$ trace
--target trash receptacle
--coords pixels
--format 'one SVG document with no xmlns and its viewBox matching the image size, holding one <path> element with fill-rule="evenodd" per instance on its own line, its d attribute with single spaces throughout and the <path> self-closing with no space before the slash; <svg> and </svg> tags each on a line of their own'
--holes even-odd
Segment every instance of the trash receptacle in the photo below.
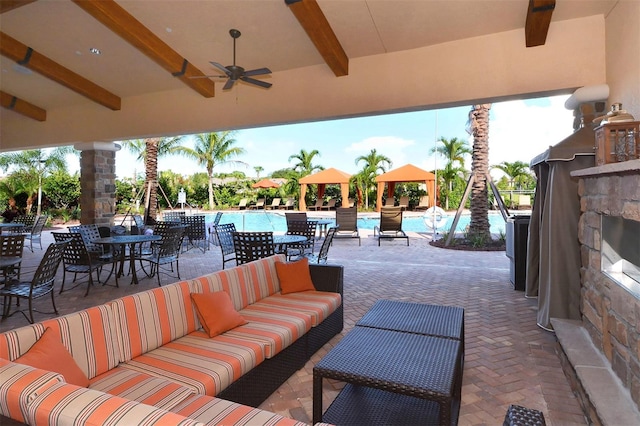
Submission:
<svg viewBox="0 0 640 426">
<path fill-rule="evenodd" d="M 530 219 L 530 215 L 515 215 L 508 218 L 506 225 L 506 255 L 510 260 L 510 280 L 516 290 L 524 291 L 526 283 L 526 269 L 527 247 L 528 231 Z"/>
</svg>

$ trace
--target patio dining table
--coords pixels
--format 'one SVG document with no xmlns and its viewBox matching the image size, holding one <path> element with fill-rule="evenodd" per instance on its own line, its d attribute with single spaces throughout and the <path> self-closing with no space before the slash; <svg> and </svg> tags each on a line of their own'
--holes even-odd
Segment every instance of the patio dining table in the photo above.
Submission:
<svg viewBox="0 0 640 426">
<path fill-rule="evenodd" d="M 92 241 L 97 244 L 109 245 L 120 248 L 120 266 L 116 276 L 119 277 L 123 275 L 123 266 L 125 258 L 125 246 L 129 246 L 129 258 L 130 268 L 132 275 L 132 279 L 131 284 L 138 284 L 138 279 L 135 267 L 135 261 L 136 245 L 148 242 L 160 241 L 163 238 L 159 235 L 115 235 L 115 236 L 99 238 Z"/>
<path fill-rule="evenodd" d="M 286 253 L 287 245 L 292 244 L 298 244 L 303 242 L 307 240 L 306 236 L 299 235 L 290 235 L 287 234 L 283 235 L 274 235 L 273 237 L 275 249 L 275 253 Z"/>
</svg>

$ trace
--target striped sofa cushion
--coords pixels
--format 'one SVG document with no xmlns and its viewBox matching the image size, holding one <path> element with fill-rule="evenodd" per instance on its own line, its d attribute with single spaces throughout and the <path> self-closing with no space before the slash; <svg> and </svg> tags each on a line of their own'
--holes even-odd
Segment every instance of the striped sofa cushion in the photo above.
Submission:
<svg viewBox="0 0 640 426">
<path fill-rule="evenodd" d="M 179 384 L 160 377 L 152 376 L 121 367 L 117 367 L 100 376 L 93 379 L 90 383 L 89 388 L 127 399 L 132 400 L 167 410 L 169 410 L 190 396 L 194 394 L 193 390 L 179 385 Z"/>
<path fill-rule="evenodd" d="M 55 384 L 64 382 L 63 376 L 59 374 L 38 369 L 25 365 L 14 363 L 4 359 L 0 359 L 0 414 L 23 423 L 27 421 L 27 404 L 39 394 Z"/>
<path fill-rule="evenodd" d="M 287 261 L 284 254 L 280 254 L 261 259 L 239 266 L 245 270 L 246 284 L 252 288 L 251 293 L 253 297 L 249 304 L 254 303 L 280 291 L 280 286 L 275 265 L 276 261 L 283 262 Z"/>
<path fill-rule="evenodd" d="M 317 326 L 336 310 L 341 305 L 341 296 L 339 293 L 315 291 L 305 291 L 303 292 L 291 293 L 284 295 L 279 293 L 271 296 L 260 301 L 260 303 L 282 309 L 295 312 L 301 312 L 311 316 L 313 327 Z"/>
<path fill-rule="evenodd" d="M 254 297 L 249 293 L 252 289 L 245 285 L 245 269 L 238 267 L 234 267 L 203 276 L 190 281 L 191 289 L 192 293 L 203 293 L 223 291 L 228 293 L 236 310 L 240 310 L 247 306 Z"/>
<path fill-rule="evenodd" d="M 244 426 L 260 425 L 279 426 L 305 426 L 307 425 L 271 412 L 204 395 L 194 395 L 173 409 L 172 411 L 195 420 L 201 421 L 207 425 Z"/>
<path fill-rule="evenodd" d="M 126 368 L 158 377 L 164 377 L 191 389 L 196 393 L 214 396 L 264 360 L 263 346 L 258 343 L 226 336 L 226 333 L 209 339 L 204 333 L 196 334 L 183 337 L 133 359 L 124 364 L 120 368 Z"/>
<path fill-rule="evenodd" d="M 120 349 L 120 361 L 125 362 L 188 334 L 196 330 L 197 321 L 190 295 L 190 288 L 187 280 L 177 283 L 146 291 L 115 300 L 109 303 L 113 308 L 117 326 Z"/>
<path fill-rule="evenodd" d="M 33 426 L 44 425 L 56 425 L 60 426 L 69 425 L 102 426 L 129 426 L 134 425 L 143 426 L 162 425 L 191 426 L 202 425 L 202 423 L 162 409 L 93 390 L 64 383 L 59 383 L 46 390 L 28 404 L 28 423 Z"/>
<path fill-rule="evenodd" d="M 49 326 L 59 336 L 62 343 L 70 353 L 82 371 L 86 374 L 89 379 L 101 374 L 118 365 L 120 358 L 115 322 L 112 310 L 108 305 L 101 305 L 67 315 L 6 332 L 0 335 L 0 357 L 13 360 L 24 354 L 42 335 L 45 329 Z"/>
</svg>

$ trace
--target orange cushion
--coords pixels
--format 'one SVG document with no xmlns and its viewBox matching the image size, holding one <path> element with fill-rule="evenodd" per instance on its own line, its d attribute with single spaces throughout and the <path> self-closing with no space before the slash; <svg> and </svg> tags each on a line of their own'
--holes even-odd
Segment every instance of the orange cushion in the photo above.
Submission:
<svg viewBox="0 0 640 426">
<path fill-rule="evenodd" d="M 14 362 L 30 366 L 44 370 L 55 372 L 63 375 L 67 383 L 82 387 L 88 387 L 89 381 L 86 375 L 77 364 L 69 352 L 64 346 L 54 332 L 48 326 L 42 335 L 27 352 L 15 360 Z"/>
<path fill-rule="evenodd" d="M 223 291 L 217 292 L 201 293 L 191 293 L 191 297 L 195 305 L 197 314 L 201 324 L 209 336 L 213 337 L 239 326 L 248 323 L 235 309 L 229 295 Z"/>
<path fill-rule="evenodd" d="M 311 277 L 309 266 L 307 258 L 303 258 L 297 261 L 288 263 L 278 262 L 275 263 L 276 271 L 280 282 L 281 294 L 285 294 L 313 290 L 315 290 Z"/>
</svg>

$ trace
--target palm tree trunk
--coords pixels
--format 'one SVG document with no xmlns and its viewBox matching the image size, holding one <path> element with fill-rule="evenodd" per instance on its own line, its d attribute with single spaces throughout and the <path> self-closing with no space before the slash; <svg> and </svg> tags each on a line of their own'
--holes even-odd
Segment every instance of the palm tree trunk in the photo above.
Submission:
<svg viewBox="0 0 640 426">
<path fill-rule="evenodd" d="M 158 146 L 161 139 L 154 138 L 150 139 L 145 139 L 146 153 L 145 165 L 146 183 L 148 188 L 150 185 L 149 198 L 147 201 L 148 206 L 147 217 L 153 220 L 156 220 L 157 214 L 157 198 L 158 176 L 157 164 Z"/>
<path fill-rule="evenodd" d="M 474 175 L 474 183 L 471 190 L 471 199 L 470 203 L 471 215 L 469 230 L 469 234 L 473 237 L 485 238 L 486 240 L 490 239 L 490 227 L 488 217 L 488 193 L 487 176 L 489 168 L 489 161 L 488 157 L 489 149 L 489 111 L 492 104 L 482 104 L 480 105 L 474 105 L 470 113 L 470 122 L 472 134 L 474 139 L 473 143 L 472 158 L 472 172 Z"/>
<path fill-rule="evenodd" d="M 209 209 L 211 210 L 215 208 L 214 198 L 213 191 L 213 175 L 212 171 L 208 171 L 208 189 L 209 205 Z"/>
</svg>

